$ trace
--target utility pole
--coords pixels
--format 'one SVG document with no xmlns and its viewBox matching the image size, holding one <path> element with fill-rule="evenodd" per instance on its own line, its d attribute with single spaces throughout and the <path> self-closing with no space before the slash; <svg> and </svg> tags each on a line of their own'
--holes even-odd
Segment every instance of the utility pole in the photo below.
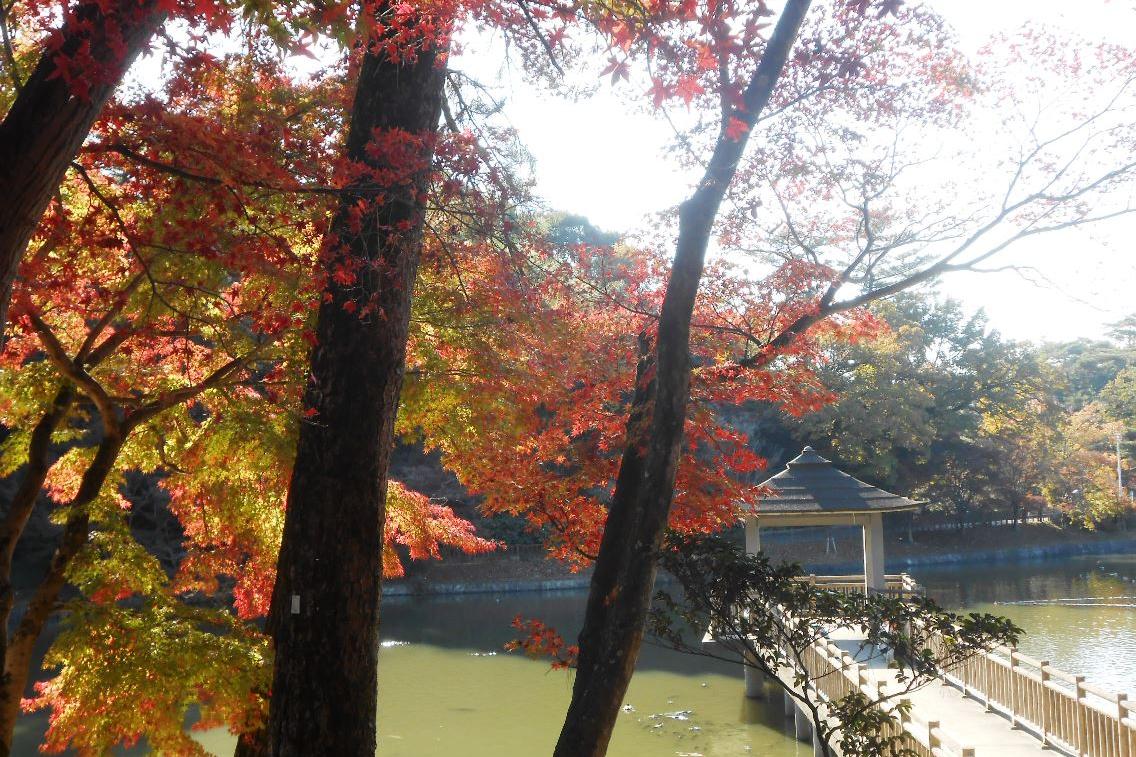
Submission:
<svg viewBox="0 0 1136 757">
<path fill-rule="evenodd" d="M 1121 434 L 1117 433 L 1116 438 L 1117 471 L 1118 491 L 1118 495 L 1122 501 L 1125 493 L 1123 486 L 1121 451 L 1120 445 L 1121 443 Z M 1122 531 L 1128 531 L 1128 513 L 1124 512 L 1121 516 L 1120 521 Z M 1132 501 L 1131 493 L 1128 500 Z"/>
<path fill-rule="evenodd" d="M 1115 438 L 1116 448 L 1116 462 L 1118 489 L 1118 497 L 1123 499 L 1125 494 L 1123 484 L 1121 449 L 1121 435 L 1118 433 Z"/>
</svg>

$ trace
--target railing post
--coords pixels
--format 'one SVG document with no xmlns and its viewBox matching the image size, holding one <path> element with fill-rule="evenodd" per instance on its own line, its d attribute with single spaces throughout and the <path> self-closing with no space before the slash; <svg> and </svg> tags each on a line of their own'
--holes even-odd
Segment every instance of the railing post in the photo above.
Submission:
<svg viewBox="0 0 1136 757">
<path fill-rule="evenodd" d="M 1010 699 L 1010 716 L 1011 728 L 1017 728 L 1018 724 L 1017 722 L 1018 712 L 1020 704 L 1019 700 L 1020 694 L 1018 682 L 1017 659 L 1017 650 L 1011 649 L 1009 653 L 1009 677 Z"/>
<path fill-rule="evenodd" d="M 1043 745 L 1048 746 L 1050 742 L 1048 738 L 1050 719 L 1050 710 L 1049 681 L 1050 677 L 1048 661 L 1042 661 L 1039 666 L 1041 682 L 1041 702 L 1039 703 L 1041 732 Z"/>
<path fill-rule="evenodd" d="M 1124 724 L 1127 694 L 1125 693 L 1116 693 L 1117 717 L 1117 733 L 1118 753 L 1119 757 L 1136 757 L 1130 753 L 1129 745 L 1130 745 L 1129 735 Z"/>
<path fill-rule="evenodd" d="M 984 653 L 981 657 L 982 661 L 981 665 L 982 667 L 983 691 L 985 702 L 985 712 L 991 712 L 991 676 L 996 668 L 996 664 L 989 654 Z"/>
<path fill-rule="evenodd" d="M 964 700 L 967 696 L 968 682 L 970 675 L 970 669 L 972 658 L 967 658 L 962 661 L 957 668 L 961 691 L 961 695 Z"/>
<path fill-rule="evenodd" d="M 1075 694 L 1076 736 L 1078 756 L 1085 757 L 1088 753 L 1088 741 L 1086 707 L 1083 701 L 1085 697 L 1084 683 L 1085 675 L 1074 676 Z"/>
<path fill-rule="evenodd" d="M 938 729 L 940 725 L 940 721 L 929 721 L 927 724 L 927 737 L 928 751 L 933 754 L 935 750 L 939 745 L 937 742 L 937 738 L 934 734 L 934 731 Z"/>
</svg>

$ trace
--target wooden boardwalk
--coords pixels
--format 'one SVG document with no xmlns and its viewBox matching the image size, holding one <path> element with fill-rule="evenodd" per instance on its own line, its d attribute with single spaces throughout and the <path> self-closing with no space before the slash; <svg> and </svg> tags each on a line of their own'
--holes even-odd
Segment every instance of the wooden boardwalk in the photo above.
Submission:
<svg viewBox="0 0 1136 757">
<path fill-rule="evenodd" d="M 948 755 L 983 757 L 1023 757 L 1041 754 L 1062 754 L 1064 750 L 1046 749 L 1038 737 L 1022 729 L 1013 727 L 1008 719 L 995 711 L 987 711 L 981 702 L 961 694 L 958 688 L 937 681 L 904 696 L 912 702 L 911 716 L 902 723 L 908 733 L 911 747 L 919 754 Z M 868 688 L 874 692 L 882 685 L 884 692 L 901 688 L 894 680 L 896 672 L 881 668 L 868 670 L 865 678 Z M 803 710 L 793 701 L 786 700 L 786 717 L 808 718 L 809 714 Z M 797 737 L 806 741 L 812 739 L 811 724 L 805 728 L 797 724 Z M 791 680 L 792 673 L 787 669 L 781 673 L 784 680 Z"/>
<path fill-rule="evenodd" d="M 1136 757 L 1136 701 L 1129 701 L 1125 694 L 1106 691 L 1078 677 L 1011 649 L 999 648 L 974 657 L 946 672 L 945 676 L 902 696 L 911 702 L 909 713 L 900 716 L 892 731 L 897 735 L 902 728 L 905 743 L 917 754 L 933 757 L 1014 757 L 1043 754 L 1062 754 L 1080 757 Z M 811 686 L 823 699 L 837 700 L 858 689 L 874 701 L 904 688 L 896 682 L 897 670 L 888 667 L 881 655 L 864 661 L 864 654 L 853 654 L 862 637 L 852 629 L 835 629 L 812 646 L 800 660 Z M 787 714 L 795 716 L 797 737 L 805 741 L 812 737 L 808 711 L 786 697 Z M 791 687 L 796 672 L 784 668 L 777 677 Z M 895 592 L 911 586 L 910 578 L 895 576 Z M 883 705 L 894 712 L 894 703 Z M 1133 655 L 1136 650 L 1117 651 Z"/>
</svg>

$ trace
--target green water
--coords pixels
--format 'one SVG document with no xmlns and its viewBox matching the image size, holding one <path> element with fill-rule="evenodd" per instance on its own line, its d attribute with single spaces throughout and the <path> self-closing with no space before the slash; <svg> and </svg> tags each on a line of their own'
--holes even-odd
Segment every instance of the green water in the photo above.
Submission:
<svg viewBox="0 0 1136 757">
<path fill-rule="evenodd" d="M 380 657 L 379 753 L 385 757 L 427 757 L 432 756 L 503 757 L 551 754 L 570 697 L 572 680 L 568 672 L 551 670 L 548 663 L 501 651 L 505 642 L 516 635 L 509 624 L 517 613 L 539 618 L 566 633 L 580 623 L 585 595 L 575 593 L 488 595 L 388 601 Z M 644 650 L 608 753 L 613 757 L 665 755 L 812 755 L 784 734 L 781 710 L 743 697 L 740 666 L 687 656 L 650 646 Z M 209 740 L 209 748 L 225 754 L 225 745 Z"/>
<path fill-rule="evenodd" d="M 929 594 L 947 606 L 996 613 L 1010 618 L 1027 631 L 1018 646 L 1024 653 L 1043 659 L 1068 672 L 1086 675 L 1086 680 L 1112 690 L 1136 695 L 1136 555 L 1077 556 L 1077 557 L 1026 563 L 960 567 L 943 570 L 918 570 L 913 574 L 927 587 Z M 1092 599 L 1096 602 L 1076 607 L 1076 600 Z M 1037 604 L 1014 604 L 1018 602 L 1041 602 Z M 1058 598 L 1072 602 L 1055 603 Z"/>
<path fill-rule="evenodd" d="M 539 618 L 573 637 L 582 615 L 584 595 L 573 593 L 469 596 L 386 601 L 380 664 L 379 753 L 385 757 L 505 757 L 550 754 L 570 696 L 571 674 L 501 651 L 502 644 L 513 636 L 509 623 L 516 614 Z M 996 612 L 1010 617 L 1029 632 L 1020 648 L 1106 687 L 1136 693 L 1136 598 L 1136 554 L 913 571 L 933 596 L 948 606 Z M 644 650 L 608 753 L 613 757 L 767 755 L 774 757 L 811 754 L 811 746 L 800 745 L 786 735 L 779 707 L 744 699 L 740 668 L 649 647 Z M 1109 598 L 1106 603 L 1124 607 L 995 604 L 1056 599 Z M 231 739 L 224 733 L 208 733 L 200 738 L 215 754 L 231 754 Z M 36 725 L 26 722 L 20 754 L 32 754 Z"/>
</svg>

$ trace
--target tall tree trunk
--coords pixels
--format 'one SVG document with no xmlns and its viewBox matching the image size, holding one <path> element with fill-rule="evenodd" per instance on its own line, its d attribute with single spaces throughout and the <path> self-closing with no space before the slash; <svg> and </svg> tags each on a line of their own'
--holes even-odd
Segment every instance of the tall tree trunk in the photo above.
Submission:
<svg viewBox="0 0 1136 757">
<path fill-rule="evenodd" d="M 70 505 L 71 513 L 65 525 L 61 541 L 55 552 L 47 574 L 37 588 L 8 643 L 5 651 L 3 683 L 0 693 L 0 755 L 6 757 L 10 754 L 15 725 L 19 712 L 19 703 L 29 678 L 35 645 L 56 605 L 59 596 L 66 583 L 66 569 L 88 540 L 90 522 L 87 507 L 98 495 L 114 465 L 122 446 L 122 436 L 117 433 L 108 433 L 101 442 L 91 463 L 84 473 L 78 490 Z"/>
<path fill-rule="evenodd" d="M 347 146 L 348 159 L 379 170 L 389 166 L 366 149 L 376 131 L 406 132 L 420 139 L 415 167 L 404 183 L 392 188 L 363 180 L 345 191 L 330 229 L 327 258 L 328 288 L 320 310 L 305 405 L 315 413 L 302 424 L 288 497 L 286 520 L 268 626 L 276 647 L 267 746 L 276 755 L 372 755 L 376 746 L 377 663 L 383 536 L 388 467 L 403 372 L 411 299 L 421 247 L 426 187 L 440 112 L 444 73 L 438 61 L 441 50 L 422 51 L 414 62 L 396 64 L 387 59 L 380 51 L 366 55 L 360 71 Z M 346 285 L 331 274 L 341 270 L 357 271 L 358 281 Z"/>
<path fill-rule="evenodd" d="M 660 313 L 653 371 L 642 366 L 628 426 L 628 440 L 591 582 L 584 623 L 579 638 L 580 652 L 571 703 L 555 751 L 556 757 L 604 756 L 638 656 L 656 572 L 657 554 L 670 512 L 676 471 L 681 452 L 691 369 L 689 350 L 690 321 L 713 224 L 722 199 L 743 154 L 748 134 L 735 141 L 726 136 L 724 122 L 715 150 L 699 188 L 682 206 L 675 258 Z M 753 126 L 768 102 L 811 0 L 789 0 L 744 95 L 745 108 L 733 114 Z"/>
<path fill-rule="evenodd" d="M 68 24 L 60 31 L 62 43 L 59 48 L 45 51 L 0 125 L 0 214 L 0 330 L 7 321 L 8 306 L 17 269 L 35 229 L 96 118 L 124 74 L 166 17 L 155 0 L 124 0 L 112 18 L 104 15 L 98 2 L 81 3 Z M 71 85 L 58 73 L 56 61 L 73 57 L 82 48 L 89 56 L 79 74 L 90 87 L 85 93 L 74 94 Z"/>
</svg>

